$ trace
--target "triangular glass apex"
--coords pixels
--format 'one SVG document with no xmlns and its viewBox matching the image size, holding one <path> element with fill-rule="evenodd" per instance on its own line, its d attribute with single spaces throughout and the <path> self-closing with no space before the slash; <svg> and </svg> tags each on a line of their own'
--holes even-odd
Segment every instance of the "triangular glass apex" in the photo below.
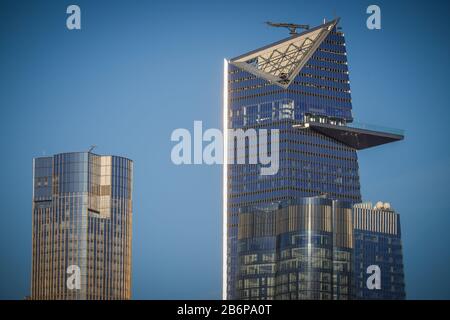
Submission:
<svg viewBox="0 0 450 320">
<path fill-rule="evenodd" d="M 287 89 L 291 83 L 335 26 L 339 23 L 339 18 L 304 32 L 253 51 L 230 60 L 230 63 L 256 76 L 264 79 L 285 89 Z"/>
</svg>

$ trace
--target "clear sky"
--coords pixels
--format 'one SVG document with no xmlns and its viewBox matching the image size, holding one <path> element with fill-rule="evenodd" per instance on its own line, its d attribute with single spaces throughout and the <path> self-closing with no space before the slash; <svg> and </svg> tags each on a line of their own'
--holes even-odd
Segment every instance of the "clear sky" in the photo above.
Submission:
<svg viewBox="0 0 450 320">
<path fill-rule="evenodd" d="M 202 120 L 205 127 L 221 128 L 223 60 L 285 37 L 288 32 L 264 26 L 264 20 L 316 24 L 339 15 L 347 43 L 354 116 L 358 121 L 405 129 L 407 138 L 401 142 L 362 151 L 359 155 L 363 200 L 389 201 L 401 215 L 403 235 L 407 298 L 450 298 L 450 188 L 450 159 L 449 52 L 448 1 L 247 1 L 84 1 L 0 0 L 0 17 L 0 298 L 20 299 L 29 294 L 31 253 L 32 158 L 61 152 L 86 150 L 93 144 L 98 145 L 96 153 L 121 155 L 134 159 L 133 280 L 133 299 L 219 299 L 221 295 L 221 166 L 174 166 L 170 160 L 171 132 L 178 127 L 192 129 L 194 120 Z M 82 31 L 70 31 L 65 27 L 66 9 L 69 4 L 79 4 L 82 12 Z M 379 4 L 382 14 L 382 30 L 372 32 L 366 28 L 366 7 L 371 4 Z"/>
</svg>

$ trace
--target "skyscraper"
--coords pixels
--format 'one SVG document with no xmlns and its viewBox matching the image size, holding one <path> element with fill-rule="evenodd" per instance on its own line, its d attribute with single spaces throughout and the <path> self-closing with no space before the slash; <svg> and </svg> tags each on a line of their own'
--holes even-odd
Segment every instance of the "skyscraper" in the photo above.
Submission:
<svg viewBox="0 0 450 320">
<path fill-rule="evenodd" d="M 32 269 L 31 299 L 131 299 L 131 249 L 132 227 L 132 190 L 133 164 L 131 160 L 116 156 L 102 156 L 89 152 L 60 153 L 49 157 L 35 158 L 33 162 Z"/>
<path fill-rule="evenodd" d="M 376 206 L 372 206 L 371 202 L 354 205 L 354 245 L 355 249 L 354 258 L 355 294 L 356 299 L 405 299 L 405 290 L 400 222 L 400 215 L 394 211 L 388 203 L 378 202 Z M 366 286 L 367 278 L 367 268 L 371 266 L 378 266 L 380 273 L 380 288 L 377 290 L 371 290 Z"/>
<path fill-rule="evenodd" d="M 356 151 L 403 139 L 402 131 L 359 124 L 353 121 L 347 57 L 344 35 L 338 28 L 339 18 L 224 62 L 224 104 L 225 158 L 227 162 L 238 149 L 233 141 L 227 141 L 228 131 L 232 129 L 279 129 L 279 171 L 273 175 L 261 175 L 261 164 L 237 164 L 225 162 L 223 176 L 223 298 L 294 299 L 298 298 L 325 299 L 346 299 L 352 296 L 351 266 L 353 247 L 352 219 L 348 216 L 353 204 L 361 202 L 360 184 Z M 280 221 L 289 220 L 288 228 Z M 247 267 L 267 263 L 264 267 Z"/>
</svg>

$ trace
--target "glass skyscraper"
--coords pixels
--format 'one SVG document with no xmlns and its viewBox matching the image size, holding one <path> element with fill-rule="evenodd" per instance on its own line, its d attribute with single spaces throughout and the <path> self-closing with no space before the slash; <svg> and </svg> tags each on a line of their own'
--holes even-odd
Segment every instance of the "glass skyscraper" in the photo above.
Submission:
<svg viewBox="0 0 450 320">
<path fill-rule="evenodd" d="M 132 228 L 132 190 L 133 164 L 131 160 L 116 156 L 102 156 L 90 152 L 60 153 L 49 157 L 35 158 L 33 162 L 32 262 L 31 299 L 131 299 L 131 250 Z M 67 285 L 74 270 L 78 270 L 79 287 Z"/>
<path fill-rule="evenodd" d="M 393 210 L 388 203 L 378 202 L 376 206 L 372 206 L 371 202 L 354 205 L 354 244 L 355 248 L 354 259 L 355 291 L 355 299 L 387 299 L 396 300 L 405 298 L 405 290 L 400 222 L 400 215 Z M 367 268 L 372 265 L 377 265 L 381 271 L 381 288 L 378 290 L 369 290 L 366 284 L 367 274 Z"/>
<path fill-rule="evenodd" d="M 361 202 L 357 155 L 355 151 L 403 139 L 402 131 L 359 124 L 353 121 L 347 57 L 344 35 L 338 27 L 339 18 L 226 61 L 224 68 L 224 101 L 225 161 L 223 176 L 223 299 L 348 299 L 354 296 L 352 261 L 354 249 L 352 214 L 353 204 Z M 279 129 L 279 171 L 273 175 L 261 175 L 261 164 L 235 164 L 230 161 L 240 146 L 227 139 L 230 129 Z M 256 155 L 248 154 L 251 149 L 246 146 L 247 159 Z"/>
</svg>

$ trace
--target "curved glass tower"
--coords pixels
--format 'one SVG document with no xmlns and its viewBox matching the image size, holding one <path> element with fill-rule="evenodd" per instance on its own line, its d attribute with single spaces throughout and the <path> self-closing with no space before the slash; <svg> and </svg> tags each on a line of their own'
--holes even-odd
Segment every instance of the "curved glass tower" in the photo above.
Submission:
<svg viewBox="0 0 450 320">
<path fill-rule="evenodd" d="M 352 209 L 348 202 L 341 202 L 319 197 L 300 198 L 275 208 L 264 210 L 257 210 L 239 214 L 238 249 L 238 263 L 236 299 L 348 299 L 351 293 L 349 287 L 351 279 L 352 221 Z"/>
<path fill-rule="evenodd" d="M 33 162 L 33 201 L 32 276 L 31 299 L 131 299 L 131 247 L 132 225 L 132 186 L 133 164 L 131 160 L 116 156 L 101 156 L 89 152 L 61 153 L 50 157 L 35 158 Z M 79 278 L 71 282 L 73 273 Z"/>
</svg>

